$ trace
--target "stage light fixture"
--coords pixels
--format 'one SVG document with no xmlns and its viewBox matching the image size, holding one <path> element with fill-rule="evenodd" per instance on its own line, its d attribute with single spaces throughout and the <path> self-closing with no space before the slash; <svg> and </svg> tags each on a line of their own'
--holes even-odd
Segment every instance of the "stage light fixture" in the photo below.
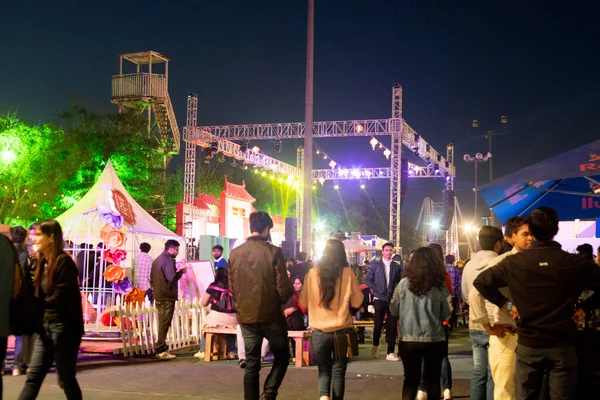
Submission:
<svg viewBox="0 0 600 400">
<path fill-rule="evenodd" d="M 248 148 L 248 142 L 244 141 L 240 146 L 240 150 L 242 153 L 246 153 Z"/>
<path fill-rule="evenodd" d="M 238 165 L 236 160 L 234 159 L 233 159 L 230 165 L 233 167 L 237 167 L 237 165 Z"/>
<path fill-rule="evenodd" d="M 282 141 L 280 140 L 278 140 L 274 142 L 274 150 L 276 153 L 280 153 L 282 149 Z"/>
<path fill-rule="evenodd" d="M 218 142 L 214 141 L 216 142 L 211 142 L 210 147 L 210 151 L 214 154 L 216 154 L 218 151 Z"/>
<path fill-rule="evenodd" d="M 225 154 L 224 156 L 223 152 L 218 152 L 217 155 L 217 161 L 221 163 L 223 163 L 225 160 Z"/>
<path fill-rule="evenodd" d="M 213 154 L 211 150 L 211 148 L 206 148 L 205 151 L 204 157 L 209 160 L 213 158 Z"/>
<path fill-rule="evenodd" d="M 434 168 L 433 166 L 434 172 L 435 174 L 439 174 L 440 172 L 439 166 L 438 164 L 434 164 Z"/>
</svg>

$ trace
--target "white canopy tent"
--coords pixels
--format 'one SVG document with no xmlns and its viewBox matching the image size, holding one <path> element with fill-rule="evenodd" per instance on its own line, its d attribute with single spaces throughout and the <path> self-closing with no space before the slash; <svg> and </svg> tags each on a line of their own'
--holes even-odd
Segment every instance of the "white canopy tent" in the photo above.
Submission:
<svg viewBox="0 0 600 400">
<path fill-rule="evenodd" d="M 100 321 L 100 317 L 106 308 L 119 302 L 111 283 L 106 281 L 103 272 L 111 262 L 106 259 L 111 253 L 106 252 L 120 250 L 126 252 L 126 258 L 116 263 L 111 257 L 112 262 L 122 267 L 133 286 L 137 285 L 132 271 L 140 243 L 147 242 L 151 247 L 149 254 L 154 260 L 164 249 L 164 243 L 171 238 L 180 242 L 180 251 L 178 259 L 182 259 L 186 253 L 184 239 L 167 229 L 142 208 L 127 191 L 118 177 L 110 160 L 92 188 L 72 207 L 55 219 L 62 225 L 64 239 L 72 241 L 74 245 L 72 251 L 80 272 L 81 289 L 95 313 L 84 306 L 84 318 L 87 314 L 85 330 L 105 330 Z M 80 250 L 80 244 L 85 244 L 90 250 Z M 96 249 L 100 242 L 104 243 L 105 249 Z M 124 294 L 129 291 L 124 289 Z"/>
<path fill-rule="evenodd" d="M 103 240 L 100 235 L 102 228 L 106 223 L 101 214 L 105 211 L 115 210 L 114 202 L 111 198 L 111 192 L 115 190 L 121 193 L 130 206 L 135 219 L 133 225 L 124 220 L 122 227 L 127 235 L 127 240 L 125 244 L 128 255 L 125 266 L 130 267 L 134 257 L 129 257 L 129 254 L 136 254 L 139 250 L 139 243 L 148 242 L 151 246 L 150 255 L 155 259 L 163 250 L 165 241 L 171 239 L 179 241 L 181 245 L 179 259 L 185 255 L 185 242 L 183 238 L 177 235 L 162 225 L 139 205 L 127 191 L 118 177 L 109 159 L 104 170 L 92 188 L 72 207 L 55 219 L 63 226 L 65 240 L 71 240 L 76 246 L 83 243 L 96 245 Z"/>
</svg>

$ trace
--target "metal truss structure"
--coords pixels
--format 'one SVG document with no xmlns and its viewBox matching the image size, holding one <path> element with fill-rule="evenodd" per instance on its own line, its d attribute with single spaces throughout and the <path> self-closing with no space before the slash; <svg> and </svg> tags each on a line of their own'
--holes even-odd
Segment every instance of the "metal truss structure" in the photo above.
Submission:
<svg viewBox="0 0 600 400">
<path fill-rule="evenodd" d="M 426 197 L 423 202 L 416 225 L 416 231 L 420 233 L 421 241 L 421 245 L 425 246 L 431 243 L 439 243 L 445 250 L 445 254 L 452 254 L 459 260 L 459 251 L 461 245 L 466 245 L 468 250 L 468 255 L 472 254 L 472 247 L 470 241 L 462 242 L 459 241 L 459 228 L 465 224 L 460 206 L 457 197 L 454 198 L 454 205 L 453 216 L 450 228 L 446 231 L 440 230 L 440 221 L 444 212 L 445 202 L 435 202 L 431 197 Z"/>
<path fill-rule="evenodd" d="M 424 167 L 409 163 L 408 176 L 423 178 L 445 178 L 445 186 L 447 190 L 453 190 L 453 182 L 455 177 L 454 148 L 450 143 L 445 156 L 437 151 L 409 126 L 402 116 L 402 86 L 396 83 L 392 89 L 392 119 L 367 119 L 363 120 L 314 122 L 313 133 L 314 138 L 335 137 L 348 137 L 391 136 L 390 161 L 390 168 L 364 168 L 349 170 L 339 169 L 313 170 L 312 176 L 314 181 L 346 179 L 369 179 L 380 178 L 390 179 L 390 240 L 398 250 L 400 246 L 400 215 L 402 179 L 401 166 L 403 145 L 426 163 Z M 286 123 L 210 126 L 196 126 L 195 121 L 188 119 L 188 123 L 184 130 L 184 141 L 204 147 L 217 143 L 218 150 L 229 156 L 258 167 L 302 179 L 303 149 L 299 148 L 296 167 L 289 165 L 248 148 L 243 153 L 238 145 L 232 141 L 240 141 L 246 144 L 251 140 L 261 140 L 272 139 L 278 141 L 285 139 L 299 139 L 304 137 L 304 123 Z M 184 185 L 184 201 L 187 206 L 193 207 L 193 185 Z M 186 167 L 190 165 L 185 175 L 185 182 L 193 180 L 192 165 L 195 161 L 186 150 Z M 297 210 L 298 226 L 302 226 L 302 194 L 297 190 Z M 188 116 L 191 108 L 197 109 L 197 101 L 188 101 Z M 197 115 L 194 110 L 191 115 Z"/>
</svg>

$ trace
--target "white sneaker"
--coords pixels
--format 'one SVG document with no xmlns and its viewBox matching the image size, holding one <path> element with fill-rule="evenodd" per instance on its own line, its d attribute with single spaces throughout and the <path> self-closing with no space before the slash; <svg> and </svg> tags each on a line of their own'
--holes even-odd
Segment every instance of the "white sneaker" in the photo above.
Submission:
<svg viewBox="0 0 600 400">
<path fill-rule="evenodd" d="M 160 360 L 171 360 L 176 358 L 176 356 L 166 351 L 158 354 L 156 354 L 156 358 Z"/>
<path fill-rule="evenodd" d="M 320 400 L 330 400 L 330 397 L 328 396 L 322 396 L 321 395 Z"/>
<path fill-rule="evenodd" d="M 387 361 L 396 361 L 396 362 L 400 360 L 394 353 L 389 353 L 386 358 Z"/>
<path fill-rule="evenodd" d="M 23 371 L 19 368 L 14 368 L 12 371 L 12 376 L 18 376 L 23 375 Z"/>
<path fill-rule="evenodd" d="M 204 359 L 205 355 L 204 351 L 200 350 L 198 352 L 194 354 L 194 357 L 201 358 L 199 359 Z"/>
<path fill-rule="evenodd" d="M 453 399 L 452 394 L 450 389 L 445 389 L 443 393 L 443 399 L 445 400 L 449 400 Z"/>
<path fill-rule="evenodd" d="M 416 400 L 427 400 L 427 392 L 420 390 L 419 390 L 417 394 Z"/>
</svg>

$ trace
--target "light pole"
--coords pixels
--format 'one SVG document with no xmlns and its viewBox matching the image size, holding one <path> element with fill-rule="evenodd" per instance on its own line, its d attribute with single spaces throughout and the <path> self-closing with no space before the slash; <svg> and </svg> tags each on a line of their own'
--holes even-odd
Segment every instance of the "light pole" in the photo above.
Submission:
<svg viewBox="0 0 600 400">
<path fill-rule="evenodd" d="M 313 147 L 313 118 L 314 56 L 314 0 L 308 0 L 307 41 L 306 77 L 305 100 L 305 126 L 304 147 L 303 194 L 302 227 L 301 226 L 302 238 L 302 251 L 306 253 L 310 258 L 312 247 L 312 226 L 311 222 L 312 208 L 312 169 L 313 165 L 312 161 Z"/>
<path fill-rule="evenodd" d="M 492 130 L 487 130 L 485 135 L 481 135 L 480 137 L 485 137 L 488 141 L 488 154 L 492 154 L 492 140 L 493 136 L 506 134 L 510 132 L 510 130 L 505 132 L 495 132 Z M 493 178 L 493 162 L 490 158 L 489 163 L 489 181 L 492 182 Z M 491 220 L 490 225 L 494 226 L 495 222 L 493 210 L 490 210 L 490 216 Z M 506 116 L 500 116 L 500 124 L 505 124 L 509 121 Z M 472 128 L 478 128 L 479 124 L 478 120 L 472 120 Z"/>
<path fill-rule="evenodd" d="M 473 187 L 474 195 L 474 224 L 475 228 L 479 225 L 478 208 L 478 164 L 481 163 L 491 161 L 492 155 L 489 151 L 485 156 L 481 153 L 477 153 L 473 156 L 466 154 L 463 156 L 463 160 L 468 163 L 473 163 L 475 167 L 475 171 L 474 188 Z M 474 236 L 474 243 L 473 247 L 475 252 L 477 249 L 477 241 Z"/>
</svg>

